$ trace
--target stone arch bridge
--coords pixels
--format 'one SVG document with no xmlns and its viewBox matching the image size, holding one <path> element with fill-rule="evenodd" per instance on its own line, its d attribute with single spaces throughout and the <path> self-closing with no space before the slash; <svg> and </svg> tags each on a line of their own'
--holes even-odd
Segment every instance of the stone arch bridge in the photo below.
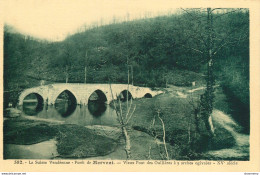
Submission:
<svg viewBox="0 0 260 175">
<path fill-rule="evenodd" d="M 109 104 L 112 100 L 117 98 L 119 94 L 124 91 L 128 91 L 132 96 L 132 98 L 152 97 L 161 93 L 163 92 L 161 91 L 154 91 L 149 88 L 145 87 L 140 87 L 131 85 L 123 84 L 111 84 L 111 89 L 109 84 L 86 84 L 66 83 L 61 83 L 57 84 L 52 84 L 35 87 L 27 89 L 21 92 L 21 93 L 18 100 L 18 105 L 22 105 L 25 97 L 31 94 L 35 94 L 38 100 L 40 100 L 44 103 L 48 104 L 49 105 L 55 104 L 55 102 L 58 96 L 64 91 L 75 97 L 76 101 L 77 104 L 81 104 L 84 105 L 88 104 L 89 99 L 91 95 L 92 95 L 95 91 L 98 96 L 102 96 L 106 98 L 105 102 Z M 112 88 L 112 92 L 111 94 L 111 90 Z"/>
</svg>

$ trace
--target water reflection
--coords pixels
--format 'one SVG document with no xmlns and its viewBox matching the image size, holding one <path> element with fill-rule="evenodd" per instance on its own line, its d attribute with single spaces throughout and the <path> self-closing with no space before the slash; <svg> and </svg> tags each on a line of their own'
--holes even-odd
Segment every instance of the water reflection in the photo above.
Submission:
<svg viewBox="0 0 260 175">
<path fill-rule="evenodd" d="M 106 110 L 107 107 L 105 103 L 100 102 L 96 101 L 89 101 L 88 105 L 88 109 L 89 111 L 93 116 L 94 117 L 98 117 L 102 116 L 102 115 Z"/>
<path fill-rule="evenodd" d="M 57 111 L 61 114 L 62 117 L 69 117 L 75 110 L 77 105 L 75 103 L 71 103 L 71 104 L 66 101 L 61 101 L 63 102 L 55 103 L 55 107 Z"/>
<path fill-rule="evenodd" d="M 91 125 L 99 125 L 114 126 L 118 125 L 117 116 L 115 110 L 108 105 L 101 103 L 90 102 L 89 105 L 85 106 L 75 105 L 75 108 L 73 112 L 68 113 L 66 109 L 67 108 L 68 110 L 67 104 L 61 104 L 46 106 L 42 106 L 42 110 L 40 111 L 36 111 L 36 108 L 30 108 L 27 103 L 24 103 L 23 108 L 23 112 L 22 114 L 24 117 L 29 116 L 33 116 L 40 119 L 48 120 L 53 121 L 53 120 L 65 122 L 63 123 L 67 124 L 76 124 L 84 126 Z M 66 115 L 68 116 L 64 117 L 64 113 L 68 114 Z"/>
<path fill-rule="evenodd" d="M 33 93 L 28 95 L 24 98 L 23 102 L 24 106 L 23 104 L 23 112 L 24 110 L 27 115 L 37 115 L 41 110 L 42 112 L 43 106 L 43 99 L 40 95 L 36 93 Z"/>
<path fill-rule="evenodd" d="M 102 91 L 98 90 L 92 93 L 89 99 L 88 105 L 86 106 L 77 105 L 77 102 L 75 97 L 70 91 L 66 90 L 60 93 L 55 102 L 55 105 L 47 105 L 43 103 L 43 99 L 39 95 L 35 94 L 30 94 L 23 102 L 23 112 L 22 114 L 24 117 L 29 116 L 35 117 L 41 119 L 52 121 L 61 121 L 67 124 L 76 124 L 85 126 L 88 125 L 106 125 L 111 126 L 118 125 L 116 112 L 109 106 L 104 103 L 107 101 L 105 94 Z"/>
<path fill-rule="evenodd" d="M 24 113 L 25 113 L 30 116 L 35 115 L 36 115 L 43 110 L 43 104 L 38 104 L 38 102 L 26 102 L 25 104 L 24 102 L 23 109 Z"/>
<path fill-rule="evenodd" d="M 69 116 L 75 111 L 77 103 L 75 96 L 70 92 L 71 91 L 66 90 L 59 94 L 59 95 L 55 101 L 55 107 L 61 115 L 63 117 L 67 117 Z"/>
</svg>

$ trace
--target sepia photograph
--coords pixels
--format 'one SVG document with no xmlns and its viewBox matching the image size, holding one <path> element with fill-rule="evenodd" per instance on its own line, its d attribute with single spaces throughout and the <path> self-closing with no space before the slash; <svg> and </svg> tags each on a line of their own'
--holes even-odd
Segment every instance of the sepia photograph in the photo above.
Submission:
<svg viewBox="0 0 260 175">
<path fill-rule="evenodd" d="M 94 1 L 83 3 L 76 1 L 29 1 L 5 1 L 3 34 L 3 160 L 31 159 L 40 160 L 171 160 L 191 161 L 200 160 L 216 161 L 220 160 L 233 161 L 250 161 L 250 98 L 249 77 L 250 73 L 249 20 L 250 8 L 228 8 L 208 7 L 188 8 L 174 7 L 163 3 L 158 6 L 139 6 L 133 3 L 114 3 Z"/>
</svg>

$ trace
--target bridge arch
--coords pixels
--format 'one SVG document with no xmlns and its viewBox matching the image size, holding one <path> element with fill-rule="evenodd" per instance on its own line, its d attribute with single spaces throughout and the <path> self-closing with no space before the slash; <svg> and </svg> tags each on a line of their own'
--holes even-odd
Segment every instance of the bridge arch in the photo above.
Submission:
<svg viewBox="0 0 260 175">
<path fill-rule="evenodd" d="M 90 94 L 89 99 L 88 97 L 88 102 L 91 101 L 98 101 L 103 103 L 107 102 L 107 98 L 105 94 L 102 90 L 98 89 L 96 90 Z"/>
<path fill-rule="evenodd" d="M 60 113 L 62 117 L 67 117 L 71 115 L 75 110 L 77 105 L 77 100 L 75 96 L 72 92 L 67 89 L 59 93 L 56 98 L 54 103 L 56 110 Z"/>
<path fill-rule="evenodd" d="M 26 96 L 25 97 L 23 101 L 23 109 L 24 113 L 31 116 L 34 115 L 38 114 L 39 112 L 43 110 L 44 104 L 44 100 L 42 96 L 40 94 L 36 93 L 31 93 Z M 26 103 L 28 104 L 25 104 Z"/>
<path fill-rule="evenodd" d="M 146 93 L 144 96 L 144 98 L 152 98 L 152 95 L 150 93 Z"/>
<path fill-rule="evenodd" d="M 56 95 L 56 98 L 54 98 L 54 103 L 58 102 L 56 101 L 59 100 L 59 97 L 62 98 L 62 96 L 65 92 L 67 94 L 70 101 L 70 103 L 77 104 L 77 98 L 76 97 L 70 90 L 66 89 L 60 92 Z"/>
<path fill-rule="evenodd" d="M 19 98 L 18 105 L 23 105 L 24 101 L 28 96 L 33 95 L 36 97 L 38 104 L 38 105 L 43 104 L 44 104 L 44 96 L 38 92 L 31 91 L 27 92 L 26 91 L 22 93 Z"/>
<path fill-rule="evenodd" d="M 129 90 L 125 89 L 126 90 L 122 90 L 117 97 L 119 99 L 122 101 L 126 101 L 127 99 L 127 94 L 128 96 L 128 100 L 132 99 L 133 98 L 132 94 Z"/>
</svg>

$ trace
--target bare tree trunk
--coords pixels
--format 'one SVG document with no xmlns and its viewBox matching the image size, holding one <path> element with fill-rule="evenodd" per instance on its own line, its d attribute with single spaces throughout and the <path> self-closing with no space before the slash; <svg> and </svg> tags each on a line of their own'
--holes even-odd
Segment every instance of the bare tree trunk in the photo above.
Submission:
<svg viewBox="0 0 260 175">
<path fill-rule="evenodd" d="M 214 134 L 214 130 L 215 130 L 213 125 L 212 116 L 210 114 L 209 118 L 209 122 L 208 120 L 210 127 L 211 133 Z"/>
<path fill-rule="evenodd" d="M 127 66 L 128 76 L 128 80 L 127 93 L 127 111 L 128 109 L 128 102 L 129 88 L 129 83 L 130 79 L 129 75 L 130 77 L 129 72 L 128 60 L 128 56 L 127 58 Z"/>
<path fill-rule="evenodd" d="M 132 82 L 132 86 L 134 83 L 133 70 L 133 66 L 131 64 L 131 70 Z"/>
<path fill-rule="evenodd" d="M 66 83 L 68 83 L 68 66 L 66 64 Z"/>
<path fill-rule="evenodd" d="M 169 87 L 168 86 L 168 81 L 166 75 L 165 77 L 165 88 Z"/>
<path fill-rule="evenodd" d="M 128 80 L 127 97 L 127 109 L 126 114 L 127 115 L 123 116 L 123 113 L 120 99 L 118 99 L 119 107 L 119 109 L 118 109 L 114 99 L 112 90 L 110 82 L 109 84 L 114 106 L 116 111 L 117 116 L 122 129 L 122 133 L 125 139 L 125 149 L 127 157 L 127 159 L 131 158 L 131 147 L 130 136 L 129 136 L 126 128 L 128 124 L 128 123 L 133 115 L 134 112 L 136 108 L 136 106 L 135 105 L 131 113 L 130 112 L 132 105 L 132 98 L 131 101 L 130 106 L 128 106 L 128 100 L 129 82 L 129 66 L 128 68 Z"/>
<path fill-rule="evenodd" d="M 188 127 L 188 144 L 190 144 L 191 140 L 191 116 L 189 116 Z"/>
<path fill-rule="evenodd" d="M 162 124 L 163 130 L 163 142 L 166 155 L 166 159 L 169 160 L 169 157 L 167 148 L 165 138 L 166 138 L 165 129 L 164 123 L 162 119 L 160 118 L 159 113 L 158 111 L 158 117 L 160 120 Z"/>
<path fill-rule="evenodd" d="M 124 134 L 125 140 L 125 149 L 127 157 L 128 160 L 131 156 L 131 150 L 130 152 L 131 146 L 130 141 L 130 137 L 127 132 L 126 127 L 124 125 L 126 123 L 123 123 L 123 127 L 122 128 Z M 129 74 L 128 57 L 127 60 L 127 64 L 128 76 L 128 80 L 127 95 L 127 111 L 129 111 L 128 101 L 129 91 L 129 83 L 130 79 Z M 126 114 L 126 118 L 128 117 Z"/>
<path fill-rule="evenodd" d="M 86 79 L 87 69 L 85 65 L 85 77 L 84 82 L 86 85 Z"/>
<path fill-rule="evenodd" d="M 129 136 L 125 126 L 123 126 L 122 129 L 125 139 L 125 149 L 127 157 L 127 159 L 131 158 L 131 149 L 130 136 Z"/>
<path fill-rule="evenodd" d="M 213 108 L 214 89 L 213 84 L 214 86 L 213 68 L 213 57 L 212 53 L 213 45 L 213 19 L 212 12 L 211 8 L 207 8 L 207 19 L 208 37 L 207 41 L 208 49 L 208 55 L 207 74 L 207 85 L 205 94 L 207 102 L 205 103 L 208 103 L 207 106 L 205 119 L 204 118 L 205 124 L 211 134 L 214 135 L 214 133 L 213 124 L 210 124 L 209 122 L 209 118 L 211 115 Z"/>
</svg>

